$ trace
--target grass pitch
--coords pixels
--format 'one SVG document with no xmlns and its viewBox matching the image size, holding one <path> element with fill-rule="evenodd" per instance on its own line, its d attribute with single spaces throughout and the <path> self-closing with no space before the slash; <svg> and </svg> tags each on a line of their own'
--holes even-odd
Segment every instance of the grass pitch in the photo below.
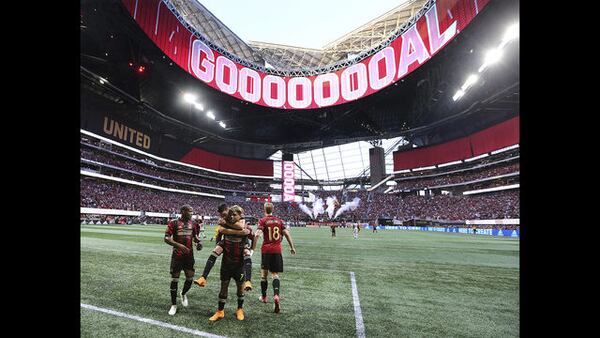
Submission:
<svg viewBox="0 0 600 338">
<path fill-rule="evenodd" d="M 207 321 L 216 309 L 220 283 L 219 279 L 220 257 L 212 270 L 205 288 L 192 287 L 188 294 L 190 306 L 185 309 L 179 302 L 176 316 L 167 315 L 170 305 L 170 277 L 169 270 L 171 247 L 163 242 L 165 226 L 81 225 L 80 273 L 81 303 L 218 335 L 232 337 L 353 337 L 357 336 L 350 272 L 355 273 L 366 337 L 519 337 L 519 239 L 459 234 L 395 230 L 361 231 L 358 240 L 353 239 L 352 229 L 337 229 L 337 237 L 333 239 L 329 228 L 292 228 L 291 233 L 297 249 L 297 255 L 290 255 L 287 242 L 283 243 L 284 272 L 280 274 L 282 313 L 273 314 L 272 283 L 269 277 L 268 304 L 260 303 L 260 250 L 253 255 L 252 291 L 246 293 L 244 305 L 247 320 L 237 321 L 233 315 L 236 307 L 235 282 L 231 282 L 223 319 L 215 323 Z M 191 334 L 81 308 L 81 337 L 191 337 Z M 203 251 L 195 251 L 196 279 L 200 275 L 215 243 L 206 238 Z M 185 278 L 182 271 L 178 291 L 182 289 Z M 205 233 L 210 237 L 215 231 L 209 227 Z"/>
</svg>

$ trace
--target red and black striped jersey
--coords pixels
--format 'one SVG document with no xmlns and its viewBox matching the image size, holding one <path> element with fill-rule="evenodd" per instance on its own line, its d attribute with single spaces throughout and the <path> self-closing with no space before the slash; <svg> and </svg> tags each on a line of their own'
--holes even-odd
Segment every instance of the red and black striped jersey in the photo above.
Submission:
<svg viewBox="0 0 600 338">
<path fill-rule="evenodd" d="M 175 242 L 180 243 L 184 245 L 191 250 L 186 254 L 181 251 L 173 246 L 173 255 L 178 258 L 189 256 L 193 256 L 193 242 L 194 238 L 198 235 L 199 231 L 199 225 L 191 220 L 185 223 L 180 219 L 178 219 L 169 221 L 167 228 L 165 232 L 165 237 L 172 237 Z"/>
<path fill-rule="evenodd" d="M 223 242 L 223 257 L 222 264 L 228 266 L 239 266 L 243 265 L 243 243 L 241 240 L 236 242 L 226 239 Z"/>
</svg>

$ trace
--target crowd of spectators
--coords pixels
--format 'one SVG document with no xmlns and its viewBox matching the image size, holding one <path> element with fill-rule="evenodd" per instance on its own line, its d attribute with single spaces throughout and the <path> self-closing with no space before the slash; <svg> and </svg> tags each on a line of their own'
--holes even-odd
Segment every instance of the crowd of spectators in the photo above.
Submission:
<svg viewBox="0 0 600 338">
<path fill-rule="evenodd" d="M 241 191 L 252 191 L 269 192 L 272 190 L 268 182 L 262 181 L 240 180 L 221 178 L 217 178 L 215 174 L 208 175 L 192 168 L 168 163 L 158 163 L 148 158 L 143 157 L 138 154 L 133 155 L 124 150 L 115 151 L 119 147 L 115 147 L 108 149 L 92 144 L 82 143 L 86 145 L 80 148 L 81 159 L 109 165 L 119 168 L 129 170 L 138 173 L 178 182 L 211 187 L 217 189 L 225 189 Z M 82 161 L 82 166 L 90 162 Z"/>
<path fill-rule="evenodd" d="M 403 197 L 396 195 L 362 191 L 342 193 L 338 192 L 324 192 L 319 197 L 325 201 L 328 196 L 335 196 L 341 206 L 357 197 L 361 200 L 357 209 L 344 212 L 338 219 L 361 221 L 371 221 L 380 217 L 394 218 L 399 220 L 420 219 L 447 220 L 488 219 L 519 218 L 519 189 L 488 193 L 460 196 L 443 195 L 429 196 L 420 196 L 412 195 Z M 81 193 L 80 197 L 81 207 L 171 213 L 176 212 L 181 205 L 188 204 L 193 206 L 197 214 L 205 216 L 216 215 L 215 211 L 223 199 L 162 191 L 97 179 L 81 178 Z M 291 222 L 309 221 L 309 216 L 301 210 L 298 204 L 282 203 L 275 203 L 276 214 Z M 263 217 L 263 203 L 238 200 L 228 204 L 238 204 L 244 208 L 246 216 Z M 317 217 L 321 220 L 331 220 L 326 212 Z M 305 204 L 311 209 L 315 204 L 306 202 Z M 333 210 L 338 211 L 339 206 Z"/>
<path fill-rule="evenodd" d="M 176 164 L 159 161 L 92 138 L 81 137 L 81 166 L 107 175 L 174 189 L 205 192 L 227 196 L 226 200 L 196 195 L 163 191 L 82 176 L 80 203 L 81 207 L 169 213 L 177 213 L 181 205 L 188 204 L 193 206 L 197 215 L 216 216 L 216 210 L 219 203 L 237 204 L 243 207 L 247 216 L 262 217 L 264 203 L 248 201 L 244 193 L 235 195 L 231 191 L 253 192 L 260 196 L 262 191 L 274 193 L 269 185 L 275 181 L 240 179 L 218 175 Z M 385 194 L 381 192 L 353 191 L 317 191 L 313 193 L 325 202 L 327 198 L 335 196 L 339 203 L 334 212 L 340 207 L 357 197 L 361 200 L 357 209 L 345 211 L 337 220 L 372 222 L 381 216 L 403 220 L 417 219 L 448 220 L 519 218 L 519 189 L 465 196 L 442 195 L 426 196 Z M 407 173 L 402 177 L 420 177 L 414 179 L 398 180 L 395 190 L 404 190 L 467 182 L 512 173 L 519 172 L 519 148 L 467 163 L 431 170 Z M 312 220 L 297 204 L 275 203 L 275 213 L 289 222 L 299 224 Z M 316 218 L 320 221 L 332 221 L 326 211 Z M 305 205 L 311 209 L 314 205 L 307 201 Z M 90 164 L 90 160 L 102 164 Z"/>
<path fill-rule="evenodd" d="M 520 163 L 504 163 L 500 165 L 480 168 L 462 172 L 459 172 L 442 175 L 437 175 L 433 177 L 403 180 L 396 180 L 397 184 L 395 188 L 401 190 L 407 190 L 454 184 L 478 180 L 506 174 L 515 173 L 519 172 Z"/>
<path fill-rule="evenodd" d="M 447 173 L 459 170 L 482 168 L 500 162 L 511 162 L 518 161 L 520 154 L 520 148 L 514 149 L 499 153 L 475 160 L 467 162 L 459 163 L 453 165 L 429 169 L 413 171 L 403 173 L 394 175 L 398 178 L 418 177 L 429 176 L 433 174 Z"/>
</svg>

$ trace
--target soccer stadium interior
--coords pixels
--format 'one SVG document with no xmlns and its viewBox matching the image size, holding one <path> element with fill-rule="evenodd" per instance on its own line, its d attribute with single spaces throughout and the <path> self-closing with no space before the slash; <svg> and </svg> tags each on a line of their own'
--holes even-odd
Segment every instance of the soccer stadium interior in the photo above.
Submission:
<svg viewBox="0 0 600 338">
<path fill-rule="evenodd" d="M 179 216 L 180 206 L 189 203 L 210 227 L 218 221 L 217 207 L 223 203 L 242 206 L 248 219 L 262 219 L 264 202 L 271 201 L 278 215 L 293 229 L 356 225 L 366 230 L 378 226 L 386 232 L 402 233 L 417 229 L 472 234 L 475 227 L 481 237 L 518 240 L 520 228 L 519 169 L 519 0 L 408 0 L 319 49 L 283 45 L 262 41 L 244 41 L 197 0 L 80 0 L 80 225 L 162 225 Z M 473 336 L 515 335 L 514 327 L 505 331 L 478 331 Z M 399 335 L 438 336 L 428 331 L 411 331 Z M 367 333 L 375 331 L 365 318 Z M 446 332 L 442 336 L 469 332 Z"/>
</svg>

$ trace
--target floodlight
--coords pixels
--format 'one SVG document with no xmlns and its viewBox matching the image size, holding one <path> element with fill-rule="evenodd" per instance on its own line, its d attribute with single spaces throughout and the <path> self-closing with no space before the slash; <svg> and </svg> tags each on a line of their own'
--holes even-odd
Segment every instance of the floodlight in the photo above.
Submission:
<svg viewBox="0 0 600 338">
<path fill-rule="evenodd" d="M 453 100 L 456 101 L 461 97 L 463 96 L 465 92 L 462 90 L 458 90 L 454 96 L 453 95 Z"/>
<path fill-rule="evenodd" d="M 185 93 L 183 97 L 186 102 L 190 103 L 194 103 L 197 97 L 194 95 L 189 93 Z"/>
<path fill-rule="evenodd" d="M 519 23 L 512 24 L 514 25 L 509 26 L 505 33 L 502 41 L 502 45 L 503 45 L 511 41 L 511 40 L 519 38 Z"/>
<path fill-rule="evenodd" d="M 484 64 L 489 65 L 493 64 L 500 60 L 500 59 L 502 55 L 502 51 L 499 49 L 492 49 L 488 51 L 485 58 Z"/>
<path fill-rule="evenodd" d="M 466 90 L 468 88 L 473 84 L 477 82 L 479 78 L 477 75 L 473 74 L 471 74 L 461 88 L 462 90 Z"/>
</svg>

